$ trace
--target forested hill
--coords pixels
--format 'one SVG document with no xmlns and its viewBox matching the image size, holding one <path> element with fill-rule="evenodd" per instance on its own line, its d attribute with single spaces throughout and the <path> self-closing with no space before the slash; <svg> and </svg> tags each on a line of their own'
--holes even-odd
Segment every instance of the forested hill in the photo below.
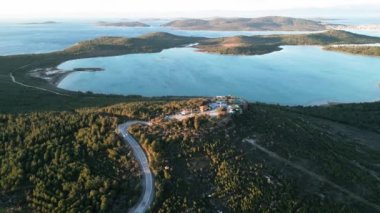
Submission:
<svg viewBox="0 0 380 213">
<path fill-rule="evenodd" d="M 139 167 L 130 150 L 118 137 L 115 132 L 116 126 L 119 122 L 116 117 L 101 115 L 93 113 L 61 112 L 54 113 L 34 113 L 23 115 L 8 115 L 0 114 L 0 212 L 88 212 L 120 211 L 125 212 L 138 200 L 141 191 Z"/>
<path fill-rule="evenodd" d="M 252 103 L 244 114 L 235 116 L 228 122 L 201 116 L 180 121 L 167 121 L 164 116 L 179 111 L 185 107 L 196 108 L 204 103 L 204 99 L 191 99 L 186 101 L 172 101 L 123 103 L 100 108 L 89 108 L 66 112 L 53 112 L 12 115 L 0 114 L 0 158 L 2 166 L 0 172 L 0 211 L 18 210 L 44 212 L 60 211 L 71 212 L 98 211 L 113 212 L 117 210 L 126 210 L 136 202 L 141 192 L 139 168 L 129 149 L 115 133 L 116 125 L 127 120 L 147 120 L 158 118 L 153 126 L 134 126 L 129 129 L 148 153 L 151 167 L 155 175 L 155 200 L 152 211 L 157 212 L 211 212 L 219 210 L 226 212 L 266 212 L 281 211 L 304 212 L 324 211 L 341 212 L 375 212 L 380 204 L 378 196 L 380 171 L 377 164 L 380 160 L 380 132 L 379 103 L 340 105 L 317 107 L 289 107 Z M 247 142 L 247 138 L 256 142 L 261 148 Z M 273 154 L 264 153 L 260 148 L 266 149 Z"/>
<path fill-rule="evenodd" d="M 269 17 L 253 18 L 217 18 L 209 20 L 199 19 L 192 19 L 176 20 L 168 23 L 164 25 L 164 26 L 188 30 L 203 30 L 226 31 L 318 31 L 325 30 L 327 27 L 319 22 L 305 19 L 287 17 L 273 16 L 267 16 Z"/>
</svg>

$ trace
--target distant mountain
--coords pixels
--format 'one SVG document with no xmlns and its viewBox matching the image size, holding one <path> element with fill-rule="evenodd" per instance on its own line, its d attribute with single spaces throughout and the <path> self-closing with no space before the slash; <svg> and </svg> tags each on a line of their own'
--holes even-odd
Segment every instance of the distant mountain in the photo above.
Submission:
<svg viewBox="0 0 380 213">
<path fill-rule="evenodd" d="M 225 31 L 319 31 L 327 29 L 321 22 L 304 19 L 286 17 L 274 16 L 267 16 L 269 17 L 253 18 L 217 18 L 209 20 L 197 19 L 192 19 L 176 20 L 163 25 L 164 26 L 187 30 L 202 30 Z"/>
<path fill-rule="evenodd" d="M 144 24 L 146 23 L 138 22 L 106 22 L 102 21 L 97 23 L 98 26 L 115 27 L 150 27 L 150 25 Z"/>
</svg>

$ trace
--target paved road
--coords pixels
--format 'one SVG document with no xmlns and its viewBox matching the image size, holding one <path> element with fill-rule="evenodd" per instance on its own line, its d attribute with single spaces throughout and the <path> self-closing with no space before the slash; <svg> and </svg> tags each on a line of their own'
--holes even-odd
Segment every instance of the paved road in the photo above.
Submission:
<svg viewBox="0 0 380 213">
<path fill-rule="evenodd" d="M 143 150 L 139 144 L 127 131 L 128 127 L 132 125 L 137 124 L 149 125 L 149 123 L 140 121 L 131 121 L 126 123 L 118 125 L 118 132 L 131 147 L 136 158 L 140 165 L 142 171 L 143 177 L 143 194 L 138 202 L 135 206 L 131 208 L 130 212 L 137 213 L 142 213 L 147 211 L 151 205 L 154 197 L 154 184 L 153 175 L 149 167 L 148 160 Z"/>
<path fill-rule="evenodd" d="M 317 179 L 322 182 L 327 184 L 336 189 L 346 194 L 355 200 L 369 206 L 378 211 L 380 211 L 380 206 L 369 201 L 363 198 L 340 186 L 324 177 L 317 174 L 305 168 L 286 159 L 269 150 L 262 146 L 256 143 L 256 140 L 250 139 L 246 139 L 242 142 L 247 142 L 254 146 L 258 149 L 265 153 L 272 158 L 282 162 L 294 168 L 307 174 L 312 177 Z"/>
</svg>

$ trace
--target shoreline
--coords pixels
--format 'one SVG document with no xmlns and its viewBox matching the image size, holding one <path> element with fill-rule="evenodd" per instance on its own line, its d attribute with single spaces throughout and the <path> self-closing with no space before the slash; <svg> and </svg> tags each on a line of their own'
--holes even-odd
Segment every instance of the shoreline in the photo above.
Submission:
<svg viewBox="0 0 380 213">
<path fill-rule="evenodd" d="M 47 81 L 50 84 L 58 88 L 59 83 L 70 74 L 77 72 L 95 72 L 104 71 L 104 69 L 102 68 L 76 68 L 72 70 L 63 70 L 55 67 L 53 68 L 41 68 L 30 71 L 28 73 L 29 76 Z"/>
<path fill-rule="evenodd" d="M 305 103 L 295 104 L 291 104 L 276 102 L 264 102 L 255 100 L 251 100 L 250 103 L 257 103 L 278 105 L 290 107 L 326 107 L 338 105 L 351 104 L 358 104 L 379 102 L 380 100 L 354 101 L 346 102 L 342 102 L 334 100 L 330 100 L 314 101 Z M 71 92 L 75 92 L 75 90 L 65 89 L 58 87 L 59 83 L 70 74 L 77 72 L 91 72 L 106 71 L 102 68 L 75 68 L 72 70 L 64 70 L 56 68 L 48 68 L 44 69 L 44 73 L 51 71 L 60 71 L 60 73 L 54 74 L 53 78 L 49 80 L 42 77 L 36 77 L 40 79 L 46 80 L 52 85 L 58 89 L 62 89 Z M 189 44 L 171 48 L 167 49 L 186 48 L 193 49 L 195 52 L 208 54 L 228 56 L 257 56 L 269 54 L 277 52 L 282 51 L 284 46 L 298 46 L 315 47 L 319 48 L 324 51 L 341 52 L 333 50 L 325 50 L 326 46 L 322 45 L 286 45 L 278 46 L 281 48 L 272 52 L 260 54 L 251 55 L 243 54 L 224 54 L 219 52 L 215 52 L 204 50 L 199 47 L 200 43 L 192 43 Z M 165 94 L 154 96 L 145 95 L 141 94 L 134 94 L 112 93 L 100 93 L 92 91 L 79 91 L 82 92 L 90 92 L 94 94 L 105 95 L 120 95 L 125 96 L 136 95 L 151 98 L 171 96 L 172 97 L 177 97 L 175 95 Z M 331 46 L 362 46 L 373 45 L 371 44 L 340 44 L 336 45 Z M 179 95 L 178 97 L 199 97 L 192 95 Z M 116 56 L 103 56 L 106 57 L 118 57 Z M 140 54 L 151 54 L 149 53 L 137 53 Z M 377 86 L 380 88 L 380 82 Z M 380 42 L 375 44 L 380 45 Z M 362 54 L 352 54 L 355 55 L 360 55 Z M 361 55 L 363 56 L 367 56 L 369 55 Z M 206 96 L 200 96 L 203 97 L 208 97 Z"/>
<path fill-rule="evenodd" d="M 47 79 L 42 77 L 32 76 L 30 72 L 41 73 L 43 70 L 44 72 L 53 71 L 51 70 L 55 68 L 44 68 L 46 69 L 36 69 L 39 71 L 33 70 L 28 73 L 31 77 L 41 79 L 47 81 L 51 85 L 55 87 L 55 88 L 70 92 L 74 92 L 72 90 L 64 89 L 58 87 L 59 83 L 66 77 L 70 74 L 77 72 L 94 72 L 105 71 L 105 69 L 99 68 L 76 68 L 72 70 L 67 70 L 67 71 L 56 68 L 55 71 L 60 70 L 62 73 L 55 74 L 51 79 Z M 249 101 L 247 103 L 256 103 L 272 105 L 277 105 L 289 107 L 327 107 L 339 105 L 356 104 L 364 104 L 375 103 L 380 101 L 380 100 L 358 101 L 346 102 L 342 102 L 331 100 L 316 101 L 310 102 L 303 104 L 287 104 L 272 102 L 263 102 L 255 100 Z M 176 96 L 170 95 L 150 96 L 134 94 L 114 94 L 98 93 L 90 91 L 94 94 L 103 95 L 115 95 L 130 96 L 136 95 L 150 98 L 167 97 L 183 97 L 187 98 L 202 97 L 212 97 L 210 96 L 202 96 L 186 95 Z M 207 53 L 210 54 L 219 54 L 217 53 Z M 380 83 L 378 84 L 379 88 L 380 88 Z M 80 91 L 83 92 L 85 91 Z"/>
</svg>

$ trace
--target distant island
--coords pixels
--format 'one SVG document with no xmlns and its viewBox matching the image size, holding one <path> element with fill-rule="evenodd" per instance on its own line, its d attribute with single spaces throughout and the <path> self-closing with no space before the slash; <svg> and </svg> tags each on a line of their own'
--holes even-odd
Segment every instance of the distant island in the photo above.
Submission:
<svg viewBox="0 0 380 213">
<path fill-rule="evenodd" d="M 321 31 L 326 29 L 325 25 L 318 21 L 296 18 L 276 16 L 267 16 L 269 17 L 253 18 L 217 18 L 209 20 L 201 19 L 192 19 L 176 20 L 163 25 L 163 26 L 186 30 L 201 30 L 224 31 Z"/>
<path fill-rule="evenodd" d="M 112 27 L 150 27 L 150 25 L 144 24 L 146 23 L 138 22 L 107 22 L 102 21 L 97 23 L 97 26 Z"/>
<path fill-rule="evenodd" d="M 59 22 L 51 21 L 46 21 L 42 22 L 32 22 L 24 23 L 22 24 L 31 25 L 36 25 L 51 24 L 56 24 Z"/>
</svg>

